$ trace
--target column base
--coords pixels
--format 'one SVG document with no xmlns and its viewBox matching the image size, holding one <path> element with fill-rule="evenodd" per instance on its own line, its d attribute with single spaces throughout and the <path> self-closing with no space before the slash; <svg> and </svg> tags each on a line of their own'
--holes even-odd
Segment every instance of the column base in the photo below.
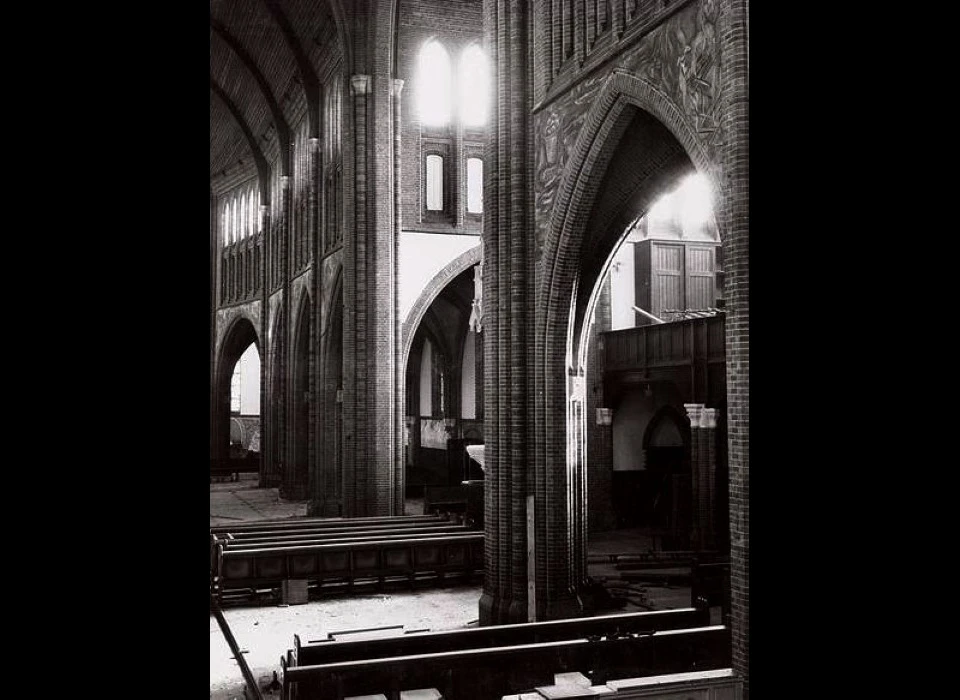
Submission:
<svg viewBox="0 0 960 700">
<path fill-rule="evenodd" d="M 480 626 L 523 623 L 528 622 L 527 615 L 526 601 L 518 601 L 504 597 L 497 597 L 488 593 L 483 593 L 479 601 L 479 622 Z"/>
<path fill-rule="evenodd" d="M 584 601 L 582 597 L 571 592 L 567 592 L 555 597 L 551 598 L 542 609 L 542 619 L 540 616 L 540 606 L 538 606 L 538 619 L 547 620 L 566 619 L 580 617 L 586 614 L 586 609 Z"/>
</svg>

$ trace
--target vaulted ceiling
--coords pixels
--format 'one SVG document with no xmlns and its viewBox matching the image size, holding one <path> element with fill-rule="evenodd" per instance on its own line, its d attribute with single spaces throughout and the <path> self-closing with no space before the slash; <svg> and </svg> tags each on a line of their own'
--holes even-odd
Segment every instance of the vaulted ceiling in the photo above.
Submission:
<svg viewBox="0 0 960 700">
<path fill-rule="evenodd" d="M 276 162 L 284 147 L 289 153 L 290 131 L 303 118 L 311 102 L 316 106 L 319 84 L 338 57 L 343 55 L 342 21 L 336 22 L 331 6 L 340 14 L 340 0 L 210 0 L 210 165 L 211 191 L 218 194 L 239 182 L 262 173 L 268 165 Z M 288 174 L 286 164 L 281 162 L 281 173 Z"/>
</svg>

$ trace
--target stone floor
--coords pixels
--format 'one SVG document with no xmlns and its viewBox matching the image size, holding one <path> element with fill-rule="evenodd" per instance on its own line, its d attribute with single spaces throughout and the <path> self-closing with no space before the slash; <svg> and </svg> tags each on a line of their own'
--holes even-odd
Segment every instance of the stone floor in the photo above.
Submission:
<svg viewBox="0 0 960 700">
<path fill-rule="evenodd" d="M 481 585 L 477 583 L 454 585 L 443 588 L 413 591 L 405 590 L 357 595 L 333 595 L 298 606 L 227 607 L 224 616 L 261 687 L 266 686 L 279 666 L 279 659 L 293 644 L 294 632 L 304 640 L 323 638 L 333 632 L 401 625 L 406 629 L 444 630 L 476 625 Z M 306 503 L 279 499 L 277 489 L 258 489 L 255 476 L 243 475 L 240 481 L 210 484 L 210 524 L 217 525 L 248 520 L 300 517 L 306 515 Z M 687 607 L 690 602 L 690 587 L 678 586 L 629 584 L 619 579 L 620 574 L 610 562 L 590 564 L 589 575 L 602 582 L 626 601 L 623 611 Z M 215 617 L 210 615 L 210 698 L 220 700 L 243 699 L 244 680 Z M 619 530 L 591 536 L 588 547 L 590 554 L 644 552 L 654 547 L 657 542 L 642 530 Z M 422 513 L 422 502 L 407 503 L 407 513 Z"/>
</svg>

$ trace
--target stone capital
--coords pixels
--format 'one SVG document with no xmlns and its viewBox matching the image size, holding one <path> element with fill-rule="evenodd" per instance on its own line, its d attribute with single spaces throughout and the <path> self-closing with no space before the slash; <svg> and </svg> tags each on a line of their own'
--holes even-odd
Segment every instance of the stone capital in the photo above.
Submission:
<svg viewBox="0 0 960 700">
<path fill-rule="evenodd" d="M 714 429 L 717 427 L 717 423 L 716 419 L 717 409 L 713 408 L 703 408 L 700 417 L 700 427 Z"/>
<path fill-rule="evenodd" d="M 359 74 L 351 76 L 351 87 L 354 95 L 364 95 L 370 92 L 372 83 L 372 79 L 370 75 Z"/>
<path fill-rule="evenodd" d="M 404 86 L 404 79 L 394 79 L 392 82 L 392 95 L 395 97 L 399 97 L 401 93 Z"/>
<path fill-rule="evenodd" d="M 704 404 L 696 403 L 684 403 L 684 408 L 690 421 L 690 428 L 700 428 L 700 418 L 701 412 L 704 408 Z"/>
</svg>

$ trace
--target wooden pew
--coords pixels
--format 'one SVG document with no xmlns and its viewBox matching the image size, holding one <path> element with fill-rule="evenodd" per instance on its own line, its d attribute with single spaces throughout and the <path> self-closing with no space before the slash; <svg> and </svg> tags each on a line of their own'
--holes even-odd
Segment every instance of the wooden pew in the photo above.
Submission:
<svg viewBox="0 0 960 700">
<path fill-rule="evenodd" d="M 302 644 L 298 635 L 294 635 L 294 646 L 287 658 L 289 666 L 304 666 L 365 659 L 435 653 L 446 651 L 495 647 L 548 642 L 574 638 L 645 633 L 670 629 L 694 628 L 709 625 L 709 610 L 690 608 L 682 609 L 618 614 L 601 616 L 431 632 L 353 641 L 324 641 Z"/>
<path fill-rule="evenodd" d="M 458 700 L 487 700 L 553 683 L 554 672 L 587 671 L 592 683 L 600 684 L 614 678 L 638 677 L 697 670 L 725 668 L 731 664 L 731 648 L 728 629 L 720 625 L 688 629 L 667 630 L 646 635 L 594 640 L 583 638 L 549 642 L 343 662 L 317 665 L 290 667 L 281 659 L 283 696 L 287 700 L 341 700 L 348 696 L 382 693 L 395 700 L 403 689 L 435 687 L 446 697 Z"/>
<path fill-rule="evenodd" d="M 223 540 L 214 538 L 211 543 L 211 576 L 219 576 L 217 549 L 236 552 L 249 550 L 268 549 L 279 551 L 294 547 L 303 547 L 320 544 L 363 542 L 371 540 L 386 541 L 417 539 L 429 539 L 460 534 L 469 534 L 477 531 L 462 525 L 452 525 L 439 528 L 431 528 L 426 530 L 414 529 L 369 532 L 353 535 L 323 533 L 318 535 L 313 535 L 308 539 L 287 540 L 283 539 L 275 540 L 271 539 L 252 541 L 231 538 Z"/>
<path fill-rule="evenodd" d="M 589 680 L 578 673 L 570 674 L 555 674 L 555 684 L 551 686 L 541 686 L 530 692 L 502 696 L 501 700 L 550 700 L 557 697 L 566 700 L 587 700 L 602 695 L 609 700 L 643 699 L 648 700 L 741 700 L 740 681 L 736 679 L 731 668 L 708 670 L 609 680 L 604 685 L 590 685 Z M 559 683 L 566 676 L 572 679 Z"/>
<path fill-rule="evenodd" d="M 453 528 L 466 529 L 464 525 L 449 521 L 436 523 L 414 524 L 398 527 L 379 527 L 329 528 L 299 531 L 285 531 L 281 533 L 256 531 L 246 532 L 229 532 L 217 539 L 241 543 L 275 543 L 280 544 L 287 541 L 307 540 L 308 539 L 363 536 L 382 536 L 395 534 L 437 532 L 449 530 Z"/>
<path fill-rule="evenodd" d="M 386 526 L 402 526 L 406 524 L 441 522 L 449 521 L 448 518 L 431 515 L 405 515 L 403 516 L 376 516 L 357 518 L 300 518 L 268 519 L 210 526 L 211 533 L 224 534 L 228 532 L 267 531 L 293 530 L 300 529 L 344 528 L 375 525 Z"/>
<path fill-rule="evenodd" d="M 240 539 L 231 539 L 218 541 L 218 545 L 222 546 L 226 550 L 236 551 L 268 548 L 278 550 L 294 547 L 302 547 L 317 544 L 356 542 L 376 539 L 380 541 L 412 539 L 417 538 L 424 539 L 461 534 L 473 534 L 478 531 L 468 527 L 455 525 L 443 528 L 427 530 L 377 532 L 373 533 L 326 535 L 316 535 L 294 540 L 268 540 L 252 542 Z"/>
<path fill-rule="evenodd" d="M 328 534 L 348 535 L 352 533 L 371 533 L 378 530 L 383 531 L 388 529 L 400 532 L 410 532 L 448 527 L 457 524 L 451 520 L 434 516 L 398 516 L 400 517 L 341 519 L 303 519 L 271 521 L 257 521 L 227 525 L 214 526 L 210 528 L 210 544 L 211 576 L 216 569 L 216 548 L 219 541 L 244 539 L 253 541 L 258 539 L 265 541 L 286 537 L 297 539 L 320 534 Z"/>
<path fill-rule="evenodd" d="M 277 549 L 263 548 L 234 551 L 217 546 L 216 576 L 213 582 L 213 595 L 219 599 L 227 589 L 251 589 L 276 586 L 287 580 L 306 580 L 322 585 L 331 581 L 353 585 L 356 581 L 373 579 L 382 582 L 389 578 L 404 577 L 412 582 L 418 576 L 428 575 L 440 577 L 449 574 L 471 575 L 483 569 L 483 533 L 447 535 L 424 539 L 415 538 L 391 540 L 373 539 L 349 542 L 310 545 Z"/>
</svg>

